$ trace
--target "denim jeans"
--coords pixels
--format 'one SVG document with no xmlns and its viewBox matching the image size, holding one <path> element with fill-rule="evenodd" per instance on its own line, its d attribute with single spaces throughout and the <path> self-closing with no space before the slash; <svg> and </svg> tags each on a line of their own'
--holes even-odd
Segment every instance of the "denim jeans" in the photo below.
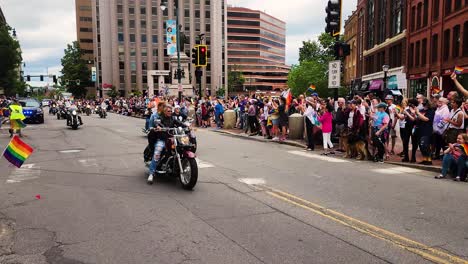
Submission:
<svg viewBox="0 0 468 264">
<path fill-rule="evenodd" d="M 145 123 L 145 130 L 149 130 L 150 121 L 150 117 L 147 117 Z"/>
<path fill-rule="evenodd" d="M 154 149 L 154 153 L 149 168 L 149 173 L 154 175 L 154 174 L 156 171 L 157 166 L 158 162 L 160 159 L 161 154 L 164 149 L 165 145 L 164 141 L 160 140 L 158 140 L 155 144 Z"/>
<path fill-rule="evenodd" d="M 466 157 L 462 156 L 460 156 L 458 160 L 455 160 L 453 156 L 451 154 L 447 154 L 443 156 L 442 169 L 441 175 L 446 176 L 449 170 L 452 169 L 456 167 L 457 168 L 456 173 L 457 174 L 453 176 L 459 176 L 463 179 L 465 177 Z M 455 172 L 454 169 L 453 172 Z"/>
</svg>

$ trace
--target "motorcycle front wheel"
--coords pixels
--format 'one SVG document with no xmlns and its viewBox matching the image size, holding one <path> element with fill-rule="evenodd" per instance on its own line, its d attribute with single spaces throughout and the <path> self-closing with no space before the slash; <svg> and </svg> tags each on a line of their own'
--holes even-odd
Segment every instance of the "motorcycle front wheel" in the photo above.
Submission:
<svg viewBox="0 0 468 264">
<path fill-rule="evenodd" d="M 192 190 L 195 186 L 197 182 L 198 178 L 198 168 L 196 160 L 193 158 L 184 158 L 181 160 L 183 171 L 179 173 L 179 179 L 183 189 L 188 190 Z"/>
</svg>

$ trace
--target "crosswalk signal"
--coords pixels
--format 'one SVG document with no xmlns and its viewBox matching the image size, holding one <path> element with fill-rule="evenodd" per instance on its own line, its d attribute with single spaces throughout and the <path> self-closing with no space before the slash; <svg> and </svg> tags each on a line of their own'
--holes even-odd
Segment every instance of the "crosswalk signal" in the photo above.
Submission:
<svg viewBox="0 0 468 264">
<path fill-rule="evenodd" d="M 208 49 L 207 45 L 200 45 L 198 48 L 199 53 L 198 56 L 198 66 L 207 66 L 208 62 Z"/>
<path fill-rule="evenodd" d="M 325 32 L 333 36 L 335 36 L 340 35 L 341 25 L 341 14 L 342 0 L 329 0 L 327 6 L 325 10 L 327 14 L 327 16 L 325 20 L 326 21 L 326 25 Z"/>
<path fill-rule="evenodd" d="M 196 46 L 192 49 L 192 63 L 197 67 L 198 67 L 199 57 L 199 47 L 198 45 Z"/>
</svg>

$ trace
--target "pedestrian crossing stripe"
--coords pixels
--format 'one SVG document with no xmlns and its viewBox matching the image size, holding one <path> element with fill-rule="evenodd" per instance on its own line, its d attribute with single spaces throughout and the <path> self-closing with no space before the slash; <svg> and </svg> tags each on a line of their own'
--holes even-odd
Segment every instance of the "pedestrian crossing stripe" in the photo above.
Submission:
<svg viewBox="0 0 468 264">
<path fill-rule="evenodd" d="M 197 158 L 197 160 L 196 158 L 197 164 L 199 169 L 208 168 L 216 167 L 213 164 L 206 162 Z"/>
</svg>

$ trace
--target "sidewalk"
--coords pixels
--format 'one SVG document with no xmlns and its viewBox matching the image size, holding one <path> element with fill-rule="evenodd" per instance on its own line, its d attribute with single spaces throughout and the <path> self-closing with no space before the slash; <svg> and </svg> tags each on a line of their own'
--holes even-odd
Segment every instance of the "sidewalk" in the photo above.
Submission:
<svg viewBox="0 0 468 264">
<path fill-rule="evenodd" d="M 274 141 L 266 139 L 261 136 L 250 136 L 239 129 L 213 129 L 214 132 L 220 133 L 236 137 L 261 142 L 267 142 L 287 145 L 297 147 L 304 148 L 307 146 L 305 140 L 296 140 Z M 391 155 L 389 159 L 385 161 L 385 163 L 418 169 L 434 172 L 440 172 L 441 168 L 441 160 L 434 160 L 432 166 L 418 164 L 418 162 L 422 161 L 422 157 L 420 151 L 418 150 L 416 155 L 417 163 L 409 163 L 401 162 L 402 157 L 395 155 Z M 399 153 L 402 152 L 402 144 L 400 138 L 396 138 L 395 153 Z M 323 149 L 321 144 L 317 144 L 315 151 L 318 152 L 322 151 Z M 342 157 L 345 153 L 336 152 L 335 157 Z M 411 151 L 411 143 L 410 145 L 410 153 Z"/>
</svg>

